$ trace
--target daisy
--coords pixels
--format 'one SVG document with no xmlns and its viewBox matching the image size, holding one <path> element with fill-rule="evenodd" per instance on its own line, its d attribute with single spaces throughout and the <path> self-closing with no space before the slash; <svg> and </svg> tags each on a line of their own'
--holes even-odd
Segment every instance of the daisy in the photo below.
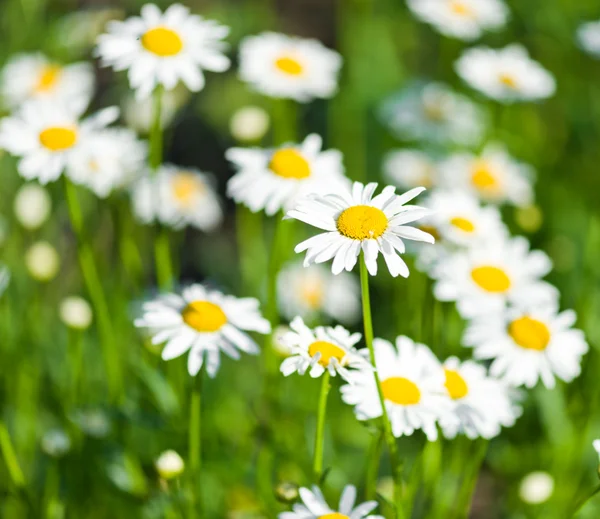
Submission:
<svg viewBox="0 0 600 519">
<path fill-rule="evenodd" d="M 330 98 L 336 93 L 338 86 L 338 74 L 342 64 L 342 58 L 338 53 L 325 47 L 315 39 L 304 39 L 271 32 L 266 32 L 261 34 L 244 38 L 240 44 L 240 63 L 239 74 L 241 79 L 251 85 L 257 92 L 271 97 L 293 99 L 299 102 L 308 102 L 315 98 Z"/>
<path fill-rule="evenodd" d="M 221 205 L 214 187 L 212 177 L 195 169 L 166 164 L 159 167 L 155 174 L 148 173 L 133 186 L 133 209 L 136 216 L 141 222 L 147 224 L 157 221 L 165 225 L 178 229 L 189 225 L 206 232 L 214 230 L 221 223 L 223 216 Z"/>
<path fill-rule="evenodd" d="M 432 83 L 424 84 L 418 83 L 403 90 L 385 101 L 379 111 L 380 120 L 399 138 L 405 140 L 415 140 L 442 144 L 475 145 L 479 143 L 484 133 L 486 119 L 482 110 L 466 97 L 455 93 L 450 87 L 441 83 Z"/>
<path fill-rule="evenodd" d="M 58 178 L 69 163 L 93 134 L 116 120 L 120 111 L 115 107 L 106 108 L 86 119 L 81 120 L 82 108 L 74 105 L 45 101 L 30 101 L 22 106 L 17 113 L 0 121 L 0 147 L 21 158 L 17 167 L 21 176 L 27 180 L 38 179 L 40 183 L 45 184 Z"/>
<path fill-rule="evenodd" d="M 490 373 L 514 386 L 534 387 L 540 379 L 547 388 L 554 388 L 556 378 L 569 382 L 580 374 L 582 356 L 589 350 L 583 332 L 572 328 L 576 320 L 576 313 L 571 310 L 558 313 L 555 304 L 543 305 L 525 304 L 476 318 L 467 327 L 463 340 L 465 345 L 474 349 L 474 358 L 491 360 Z"/>
<path fill-rule="evenodd" d="M 324 265 L 312 265 L 305 269 L 301 263 L 293 262 L 283 267 L 279 273 L 277 281 L 278 293 L 278 302 L 281 308 L 281 313 L 289 320 L 298 315 L 309 322 L 315 322 L 320 316 L 325 316 L 342 323 L 353 324 L 359 319 L 361 314 L 360 291 L 358 280 L 350 274 L 345 273 L 335 276 Z"/>
<path fill-rule="evenodd" d="M 19 54 L 12 57 L 4 67 L 0 75 L 0 96 L 8 108 L 15 109 L 27 101 L 35 99 L 43 99 L 52 101 L 76 103 L 82 111 L 86 109 L 94 93 L 95 80 L 93 66 L 89 63 L 77 63 L 69 65 L 62 65 L 51 61 L 41 53 Z"/>
<path fill-rule="evenodd" d="M 484 31 L 497 29 L 505 25 L 509 14 L 507 7 L 502 0 L 407 0 L 408 6 L 416 17 L 436 28 L 439 32 L 447 36 L 469 41 L 480 37 Z"/>
<path fill-rule="evenodd" d="M 422 186 L 428 189 L 434 187 L 438 184 L 438 174 L 436 161 L 428 154 L 419 150 L 413 149 L 403 149 L 388 152 L 384 158 L 383 165 L 383 170 L 384 178 L 391 184 L 403 189 L 410 189 Z"/>
<path fill-rule="evenodd" d="M 295 372 L 303 376 L 310 368 L 310 376 L 316 379 L 328 371 L 331 376 L 338 374 L 350 383 L 354 368 L 369 370 L 371 366 L 366 356 L 354 347 L 361 340 L 361 333 L 352 334 L 341 326 L 331 327 L 318 327 L 312 330 L 305 325 L 301 317 L 296 317 L 290 324 L 291 331 L 283 335 L 280 340 L 289 350 L 291 355 L 282 362 L 280 370 L 284 376 L 288 376 Z"/>
<path fill-rule="evenodd" d="M 464 317 L 502 312 L 507 303 L 517 302 L 521 304 L 527 302 L 542 304 L 557 301 L 558 293 L 554 287 L 540 279 L 551 271 L 552 263 L 544 252 L 536 250 L 530 252 L 528 241 L 522 237 L 513 238 L 486 243 L 463 252 L 457 252 L 436 265 L 431 274 L 437 280 L 434 289 L 434 296 L 441 301 L 455 301 L 460 314 Z"/>
<path fill-rule="evenodd" d="M 95 133 L 89 137 L 73 155 L 66 169 L 66 174 L 74 183 L 85 185 L 101 198 L 106 198 L 114 189 L 123 187 L 144 171 L 147 154 L 147 144 L 139 140 L 133 131 L 123 128 L 109 128 Z"/>
<path fill-rule="evenodd" d="M 579 44 L 583 50 L 596 57 L 600 57 L 600 21 L 593 22 L 588 22 L 581 25 L 577 31 L 577 37 Z"/>
<path fill-rule="evenodd" d="M 408 268 L 399 255 L 405 252 L 404 239 L 433 243 L 434 239 L 430 234 L 405 224 L 418 220 L 427 214 L 427 210 L 419 207 L 404 205 L 426 189 L 415 188 L 399 196 L 395 194 L 395 187 L 386 186 L 379 195 L 373 197 L 378 183 L 363 184 L 355 182 L 351 191 L 342 191 L 324 196 L 314 195 L 301 200 L 294 209 L 287 213 L 286 218 L 294 218 L 326 231 L 299 244 L 294 249 L 296 253 L 307 251 L 304 262 L 305 266 L 315 263 L 321 263 L 333 259 L 332 272 L 337 275 L 344 270 L 352 271 L 362 250 L 368 271 L 372 275 L 377 275 L 377 257 L 381 251 L 391 275 L 408 277 L 409 273 Z"/>
<path fill-rule="evenodd" d="M 376 363 L 386 408 L 395 437 L 409 436 L 421 428 L 431 442 L 438 438 L 436 423 L 443 418 L 451 411 L 452 405 L 445 387 L 445 375 L 441 365 L 435 356 L 427 346 L 413 342 L 409 337 L 401 336 L 396 339 L 396 346 L 385 340 L 375 338 L 374 343 Z M 341 387 L 343 401 L 355 407 L 355 414 L 359 420 L 375 419 L 383 414 L 373 373 L 367 370 L 362 370 L 352 376 L 352 383 Z"/>
<path fill-rule="evenodd" d="M 355 507 L 356 495 L 356 488 L 352 485 L 347 485 L 344 489 L 340 500 L 338 510 L 336 511 L 329 507 L 320 489 L 316 486 L 312 486 L 312 491 L 303 487 L 298 490 L 303 504 L 294 504 L 292 512 L 281 512 L 277 519 L 385 519 L 381 515 L 367 515 L 377 507 L 377 501 L 367 501 Z"/>
<path fill-rule="evenodd" d="M 487 375 L 486 367 L 469 360 L 461 363 L 456 357 L 451 357 L 443 364 L 445 376 L 445 386 L 452 401 L 453 407 L 453 413 L 445 417 L 440 423 L 445 438 L 453 439 L 459 433 L 465 434 L 468 438 L 473 439 L 480 437 L 490 439 L 500 434 L 502 426 L 507 427 L 512 427 L 521 413 L 521 408 L 514 404 L 507 386 L 501 382 Z"/>
<path fill-rule="evenodd" d="M 157 85 L 161 85 L 167 90 L 172 90 L 180 80 L 193 92 L 199 91 L 204 87 L 205 81 L 203 71 L 224 72 L 230 67 L 230 61 L 223 53 L 225 45 L 222 40 L 229 34 L 229 28 L 196 15 L 192 15 L 187 7 L 180 4 L 172 4 L 163 14 L 155 4 L 147 4 L 142 7 L 140 17 L 132 17 L 124 21 L 112 21 L 107 25 L 108 33 L 98 36 L 96 53 L 100 57 L 102 65 L 111 67 L 118 71 L 127 70 L 130 84 L 139 98 L 148 97 Z"/>
<path fill-rule="evenodd" d="M 297 200 L 311 193 L 326 193 L 333 192 L 350 184 L 343 172 L 342 153 L 337 150 L 322 150 L 322 139 L 319 135 L 311 134 L 300 145 L 286 144 L 272 151 L 258 148 L 232 148 L 226 151 L 226 158 L 232 162 L 238 172 L 228 181 L 227 194 L 237 202 L 245 205 L 253 212 L 264 210 L 267 215 L 273 215 L 281 209 L 287 210 L 293 207 Z"/>
<path fill-rule="evenodd" d="M 474 194 L 486 202 L 497 204 L 509 203 L 521 207 L 529 206 L 533 201 L 533 194 L 532 183 L 536 173 L 531 166 L 517 161 L 511 157 L 502 145 L 492 143 L 486 147 L 479 156 L 466 153 L 455 154 L 439 164 L 440 184 L 448 188 L 464 190 Z"/>
<path fill-rule="evenodd" d="M 460 77 L 473 88 L 481 92 L 486 96 L 501 102 L 508 103 L 518 101 L 534 101 L 551 97 L 555 93 L 556 85 L 554 77 L 537 62 L 531 59 L 526 49 L 518 44 L 514 44 L 499 50 L 484 47 L 479 47 L 466 50 L 454 65 Z"/>
<path fill-rule="evenodd" d="M 221 351 L 236 360 L 240 358 L 240 351 L 251 354 L 257 354 L 259 349 L 256 343 L 246 332 L 250 331 L 266 334 L 271 330 L 269 322 L 263 318 L 259 310 L 259 301 L 253 298 L 237 298 L 207 289 L 198 283 L 183 289 L 181 294 L 167 294 L 143 305 L 143 316 L 135 321 L 134 326 L 147 329 L 151 335 L 153 344 L 165 344 L 162 354 L 163 360 L 171 360 L 188 352 L 188 373 L 195 377 L 206 359 L 208 376 L 214 377 L 219 369 Z"/>
</svg>

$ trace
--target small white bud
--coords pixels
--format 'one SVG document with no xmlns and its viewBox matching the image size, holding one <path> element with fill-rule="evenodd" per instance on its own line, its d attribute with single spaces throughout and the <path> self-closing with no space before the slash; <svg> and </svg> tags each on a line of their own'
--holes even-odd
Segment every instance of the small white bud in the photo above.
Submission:
<svg viewBox="0 0 600 519">
<path fill-rule="evenodd" d="M 36 280 L 46 282 L 52 280 L 58 273 L 60 265 L 60 261 L 58 253 L 54 247 L 49 242 L 41 241 L 33 244 L 27 251 L 25 257 L 26 266 L 31 276 Z"/>
<path fill-rule="evenodd" d="M 59 310 L 60 317 L 64 324 L 71 328 L 81 330 L 87 329 L 90 325 L 92 321 L 92 310 L 90 304 L 84 299 L 80 297 L 73 296 L 65 298 L 61 303 Z"/>
<path fill-rule="evenodd" d="M 179 454 L 173 450 L 167 450 L 161 454 L 155 463 L 156 469 L 161 478 L 167 480 L 172 479 L 180 475 L 184 470 L 185 465 L 183 460 Z"/>
<path fill-rule="evenodd" d="M 540 471 L 530 472 L 520 483 L 519 494 L 523 501 L 530 504 L 540 504 L 546 502 L 551 496 L 554 490 L 554 480 L 552 476 L 546 472 Z"/>
<path fill-rule="evenodd" d="M 26 184 L 20 188 L 15 197 L 14 202 L 14 211 L 17 219 L 23 227 L 29 230 L 35 230 L 42 226 L 47 220 L 51 211 L 51 199 L 46 189 L 36 184 Z"/>
<path fill-rule="evenodd" d="M 231 118 L 230 123 L 230 132 L 235 139 L 242 142 L 252 142 L 260 140 L 268 131 L 270 124 L 269 116 L 265 110 L 259 107 L 253 106 L 246 106 L 236 111 Z"/>
</svg>

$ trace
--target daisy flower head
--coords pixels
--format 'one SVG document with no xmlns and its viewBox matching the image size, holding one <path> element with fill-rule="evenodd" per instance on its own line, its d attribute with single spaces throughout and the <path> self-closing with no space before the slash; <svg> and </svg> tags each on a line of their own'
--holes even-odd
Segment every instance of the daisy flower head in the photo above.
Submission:
<svg viewBox="0 0 600 519">
<path fill-rule="evenodd" d="M 359 319 L 361 314 L 360 291 L 358 280 L 350 274 L 346 273 L 334 276 L 329 269 L 322 265 L 312 265 L 305 269 L 300 261 L 287 264 L 279 273 L 277 278 L 278 300 L 282 315 L 290 320 L 298 315 L 309 322 L 313 322 L 322 317 L 327 317 L 340 323 L 353 324 Z"/>
<path fill-rule="evenodd" d="M 223 53 L 225 46 L 223 39 L 229 34 L 229 28 L 191 13 L 188 8 L 180 4 L 171 4 L 163 14 L 155 4 L 147 4 L 142 7 L 140 16 L 132 17 L 124 21 L 111 21 L 107 26 L 107 33 L 98 36 L 96 53 L 103 66 L 109 66 L 117 71 L 128 70 L 129 84 L 139 98 L 146 98 L 160 84 L 167 90 L 173 90 L 181 80 L 191 92 L 201 91 L 205 83 L 204 70 L 215 72 L 224 72 L 230 67 L 230 61 Z"/>
<path fill-rule="evenodd" d="M 385 404 L 395 437 L 410 436 L 417 430 L 422 429 L 429 441 L 435 441 L 438 436 L 436 423 L 445 417 L 453 408 L 446 390 L 444 370 L 435 356 L 427 346 L 416 343 L 407 337 L 401 336 L 396 339 L 396 345 L 382 339 L 374 339 L 376 364 Z M 355 406 L 355 414 L 360 421 L 377 418 L 383 414 L 373 373 L 367 370 L 362 370 L 352 376 L 352 384 L 341 386 L 342 398 L 347 404 Z"/>
<path fill-rule="evenodd" d="M 24 104 L 16 113 L 0 121 L 0 147 L 20 158 L 17 168 L 21 176 L 27 180 L 37 179 L 40 183 L 45 184 L 58 178 L 91 136 L 116 120 L 120 111 L 115 107 L 106 108 L 85 119 L 80 119 L 84 108 L 75 104 L 51 102 L 47 100 L 35 100 Z"/>
<path fill-rule="evenodd" d="M 434 296 L 441 301 L 455 301 L 460 314 L 467 318 L 488 313 L 497 313 L 502 311 L 508 303 L 527 304 L 550 304 L 558 299 L 558 291 L 542 279 L 551 269 L 552 265 L 550 260 L 544 252 L 538 250 L 530 251 L 529 243 L 524 237 L 516 237 L 482 244 L 467 250 L 454 253 L 436 265 L 431 274 L 436 280 L 434 287 Z"/>
<path fill-rule="evenodd" d="M 403 149 L 401 150 L 394 150 L 387 153 L 383 161 L 383 173 L 385 180 L 391 184 L 403 189 L 410 189 L 422 186 L 428 189 L 434 187 L 439 183 L 438 178 L 437 165 L 435 159 L 428 154 L 422 151 L 414 149 Z"/>
<path fill-rule="evenodd" d="M 16 109 L 24 103 L 34 99 L 42 99 L 61 102 L 68 101 L 80 105 L 83 111 L 87 107 L 94 93 L 95 80 L 93 66 L 89 63 L 78 63 L 67 65 L 61 65 L 50 60 L 40 52 L 30 54 L 18 54 L 12 57 L 4 67 L 0 75 L 0 96 L 7 107 L 11 109 Z"/>
<path fill-rule="evenodd" d="M 250 84 L 254 90 L 264 95 L 276 98 L 288 98 L 305 103 L 317 98 L 330 98 L 336 93 L 338 86 L 338 74 L 342 64 L 342 58 L 338 53 L 325 47 L 317 40 L 299 38 L 271 32 L 266 32 L 261 34 L 244 38 L 240 45 L 240 62 L 239 75 L 242 80 Z"/>
<path fill-rule="evenodd" d="M 536 173 L 531 166 L 518 161 L 511 157 L 503 145 L 495 143 L 487 145 L 479 156 L 467 153 L 458 153 L 439 163 L 440 184 L 449 189 L 457 189 L 471 192 L 485 202 L 496 204 L 503 204 L 507 203 L 520 207 L 530 206 L 534 197 L 532 185 Z"/>
<path fill-rule="evenodd" d="M 294 504 L 292 512 L 281 512 L 277 519 L 385 519 L 381 515 L 369 515 L 377 506 L 377 501 L 367 501 L 355 507 L 357 489 L 352 485 L 347 485 L 344 489 L 337 510 L 333 510 L 327 503 L 321 491 L 317 486 L 313 486 L 312 490 L 304 487 L 300 488 L 299 493 L 303 504 Z"/>
<path fill-rule="evenodd" d="M 438 144 L 452 144 L 469 146 L 479 144 L 485 130 L 486 118 L 481 109 L 465 96 L 456 93 L 447 85 L 440 83 L 416 83 L 384 101 L 379 110 L 379 117 L 395 136 L 403 140 L 431 142 Z"/>
<path fill-rule="evenodd" d="M 214 377 L 219 369 L 221 352 L 236 360 L 240 358 L 240 352 L 257 355 L 260 349 L 247 332 L 251 331 L 266 334 L 271 330 L 270 324 L 260 313 L 258 300 L 251 298 L 238 298 L 223 294 L 215 290 L 210 290 L 199 284 L 194 284 L 183 289 L 181 294 L 170 293 L 144 304 L 142 317 L 135 320 L 135 326 L 146 329 L 152 337 L 152 344 L 165 344 L 162 353 L 163 360 L 171 360 L 188 352 L 188 373 L 195 377 L 206 360 L 206 369 L 209 376 Z"/>
<path fill-rule="evenodd" d="M 521 413 L 521 408 L 515 404 L 511 391 L 505 384 L 494 378 L 488 376 L 485 367 L 473 361 L 468 360 L 461 363 L 456 357 L 451 357 L 444 362 L 445 386 L 453 405 L 453 412 L 442 419 L 440 423 L 445 438 L 453 439 L 458 433 L 463 434 L 472 440 L 479 437 L 490 439 L 500 434 L 502 427 L 512 427 Z"/>
<path fill-rule="evenodd" d="M 206 232 L 212 231 L 221 223 L 223 216 L 221 205 L 213 183 L 212 177 L 195 169 L 166 164 L 159 167 L 154 175 L 146 175 L 133 186 L 132 198 L 134 215 L 143 223 L 148 224 L 156 221 L 179 230 L 188 225 Z"/>
<path fill-rule="evenodd" d="M 296 372 L 303 376 L 308 370 L 311 377 L 318 378 L 327 371 L 332 377 L 337 374 L 350 383 L 355 369 L 372 369 L 367 357 L 354 346 L 361 340 L 361 333 L 352 334 L 342 326 L 330 327 L 319 327 L 311 329 L 305 325 L 301 317 L 296 317 L 290 324 L 290 331 L 281 337 L 281 343 L 289 349 L 291 355 L 282 362 L 280 370 L 284 376 L 288 376 Z"/>
<path fill-rule="evenodd" d="M 542 305 L 526 304 L 512 307 L 496 313 L 478 317 L 470 322 L 464 334 L 463 341 L 466 346 L 473 348 L 473 354 L 476 359 L 491 360 L 490 373 L 513 386 L 534 387 L 540 379 L 547 388 L 554 388 L 556 377 L 568 383 L 580 374 L 582 357 L 589 350 L 582 330 L 573 329 L 576 319 L 575 311 L 569 310 L 559 313 L 555 304 Z"/>
<path fill-rule="evenodd" d="M 408 6 L 417 18 L 431 25 L 446 36 L 468 41 L 474 40 L 480 37 L 484 31 L 500 29 L 506 23 L 509 13 L 506 4 L 501 0 L 407 0 Z"/>
<path fill-rule="evenodd" d="M 600 58 L 600 20 L 598 21 L 583 23 L 577 30 L 577 39 L 580 46 L 584 51 L 596 57 Z"/>
<path fill-rule="evenodd" d="M 349 185 L 349 181 L 344 175 L 341 152 L 334 149 L 322 151 L 322 138 L 316 134 L 311 134 L 300 144 L 285 144 L 277 149 L 243 148 L 232 148 L 226 151 L 226 157 L 234 166 L 237 172 L 228 182 L 227 193 L 233 200 L 246 206 L 253 212 L 264 210 L 267 215 L 272 216 L 280 210 L 292 209 L 297 200 L 312 193 L 330 193 Z"/>
<path fill-rule="evenodd" d="M 408 267 L 399 255 L 405 252 L 404 239 L 434 243 L 434 239 L 430 234 L 406 224 L 416 221 L 427 215 L 428 211 L 423 208 L 406 204 L 426 189 L 416 188 L 398 196 L 393 186 L 386 186 L 379 195 L 373 197 L 378 183 L 363 184 L 355 181 L 351 190 L 322 196 L 314 194 L 299 201 L 295 208 L 287 213 L 286 218 L 293 218 L 326 231 L 297 245 L 294 250 L 298 253 L 306 251 L 304 266 L 333 259 L 332 271 L 336 276 L 344 270 L 352 271 L 362 250 L 368 271 L 372 275 L 377 275 L 377 256 L 382 253 L 391 276 L 409 277 Z"/>
<path fill-rule="evenodd" d="M 530 58 L 527 50 L 519 44 L 513 44 L 499 50 L 483 47 L 472 48 L 465 51 L 455 64 L 457 72 L 461 78 L 473 88 L 479 91 L 489 98 L 505 103 L 510 103 L 520 101 L 534 101 L 549 98 L 555 93 L 556 85 L 554 77 L 536 61 Z"/>
</svg>

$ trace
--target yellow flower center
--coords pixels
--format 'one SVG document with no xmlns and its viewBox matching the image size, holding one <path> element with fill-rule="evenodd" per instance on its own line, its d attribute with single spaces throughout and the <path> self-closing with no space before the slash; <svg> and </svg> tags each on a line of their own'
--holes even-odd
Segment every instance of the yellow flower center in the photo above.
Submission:
<svg viewBox="0 0 600 519">
<path fill-rule="evenodd" d="M 284 178 L 297 179 L 301 179 L 309 177 L 311 173 L 309 164 L 305 158 L 296 150 L 291 148 L 285 148 L 275 151 L 269 164 L 269 169 L 277 175 Z"/>
<path fill-rule="evenodd" d="M 445 382 L 445 386 L 452 399 L 460 399 L 465 397 L 468 393 L 468 387 L 464 379 L 457 371 L 454 370 L 444 369 L 446 378 Z"/>
<path fill-rule="evenodd" d="M 302 64 L 297 60 L 292 57 L 288 56 L 281 56 L 275 61 L 275 65 L 277 69 L 286 74 L 294 76 L 298 76 L 303 74 L 304 68 Z"/>
<path fill-rule="evenodd" d="M 414 405 L 419 403 L 421 398 L 421 392 L 415 383 L 403 377 L 392 377 L 383 381 L 381 384 L 382 391 L 385 399 L 400 405 Z"/>
<path fill-rule="evenodd" d="M 144 48 L 157 56 L 166 57 L 174 56 L 180 53 L 183 48 L 183 43 L 179 35 L 172 30 L 164 27 L 157 27 L 147 31 L 141 38 L 141 42 Z"/>
<path fill-rule="evenodd" d="M 183 309 L 182 314 L 183 321 L 190 327 L 199 332 L 217 332 L 221 327 L 227 323 L 227 317 L 221 308 L 216 304 L 206 301 L 195 301 L 190 303 Z"/>
<path fill-rule="evenodd" d="M 497 183 L 494 173 L 487 162 L 483 161 L 477 161 L 474 166 L 472 170 L 472 175 L 471 179 L 474 186 L 480 190 L 492 189 L 496 187 Z"/>
<path fill-rule="evenodd" d="M 324 295 L 324 291 L 322 285 L 319 281 L 309 281 L 304 284 L 301 289 L 301 297 L 308 306 L 313 309 L 317 309 L 321 307 L 323 301 Z"/>
<path fill-rule="evenodd" d="M 175 198 L 184 205 L 189 205 L 194 200 L 194 196 L 201 191 L 203 187 L 196 176 L 192 173 L 182 172 L 175 175 L 172 181 L 172 187 Z"/>
<path fill-rule="evenodd" d="M 423 107 L 426 118 L 432 121 L 437 122 L 443 121 L 445 117 L 445 112 L 444 107 L 440 99 L 435 99 L 433 100 L 425 100 Z"/>
<path fill-rule="evenodd" d="M 456 0 L 451 3 L 450 8 L 453 13 L 459 16 L 464 17 L 470 17 L 474 15 L 472 8 L 463 2 L 464 1 Z"/>
<path fill-rule="evenodd" d="M 474 282 L 485 291 L 495 293 L 502 293 L 508 291 L 511 286 L 511 282 L 507 274 L 499 268 L 492 266 L 483 266 L 472 269 L 471 276 Z"/>
<path fill-rule="evenodd" d="M 515 78 L 512 74 L 506 73 L 501 73 L 499 76 L 499 80 L 501 84 L 508 88 L 512 89 L 516 89 L 517 87 L 517 82 Z"/>
<path fill-rule="evenodd" d="M 350 519 L 349 516 L 336 512 L 332 513 L 331 513 L 323 515 L 318 517 L 318 519 Z"/>
<path fill-rule="evenodd" d="M 384 233 L 388 225 L 388 220 L 384 213 L 379 209 L 374 207 L 363 205 L 357 205 L 344 210 L 337 219 L 337 229 L 342 235 L 355 240 L 362 240 L 378 238 Z"/>
<path fill-rule="evenodd" d="M 53 89 L 58 81 L 60 75 L 62 70 L 60 66 L 56 65 L 46 65 L 42 70 L 40 75 L 36 86 L 34 90 L 39 93 L 46 92 Z"/>
<path fill-rule="evenodd" d="M 455 217 L 450 220 L 450 222 L 453 226 L 467 233 L 471 233 L 475 231 L 475 226 L 470 220 L 460 217 Z"/>
<path fill-rule="evenodd" d="M 70 148 L 74 146 L 77 140 L 77 133 L 75 128 L 71 127 L 49 127 L 40 132 L 39 137 L 40 142 L 43 146 L 52 151 L 62 151 Z"/>
<path fill-rule="evenodd" d="M 551 338 L 549 329 L 545 324 L 540 321 L 524 316 L 510 323 L 508 331 L 510 335 L 516 344 L 523 348 L 539 351 L 545 350 L 549 343 Z"/>
<path fill-rule="evenodd" d="M 321 352 L 319 363 L 324 366 L 328 366 L 331 359 L 333 358 L 337 359 L 340 364 L 346 353 L 344 350 L 335 344 L 325 341 L 316 341 L 311 344 L 308 350 L 311 357 Z"/>
</svg>

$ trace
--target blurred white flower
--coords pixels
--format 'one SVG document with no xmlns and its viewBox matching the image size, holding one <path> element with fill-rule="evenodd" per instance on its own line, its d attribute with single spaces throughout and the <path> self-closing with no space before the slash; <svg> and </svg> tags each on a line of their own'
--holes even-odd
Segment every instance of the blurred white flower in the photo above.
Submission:
<svg viewBox="0 0 600 519">
<path fill-rule="evenodd" d="M 51 61 L 41 53 L 19 54 L 13 56 L 4 67 L 0 75 L 0 95 L 8 108 L 15 109 L 29 100 L 38 99 L 46 100 L 50 102 L 65 102 L 76 103 L 84 109 L 87 107 L 94 94 L 95 78 L 92 64 L 85 62 L 68 65 L 62 65 Z"/>
<path fill-rule="evenodd" d="M 61 429 L 53 429 L 44 433 L 41 442 L 41 449 L 48 455 L 57 458 L 61 457 L 68 453 L 71 447 L 71 440 L 67 433 Z"/>
<path fill-rule="evenodd" d="M 156 470 L 162 479 L 169 480 L 177 477 L 183 473 L 185 466 L 184 460 L 181 457 L 175 450 L 167 450 L 160 455 L 155 462 Z"/>
<path fill-rule="evenodd" d="M 438 185 L 438 181 L 437 162 L 428 154 L 419 150 L 413 149 L 392 150 L 385 155 L 383 163 L 383 172 L 385 180 L 391 184 L 403 189 L 410 189 L 422 186 L 429 189 Z"/>
<path fill-rule="evenodd" d="M 593 441 L 593 447 L 600 459 L 600 439 L 597 439 Z"/>
<path fill-rule="evenodd" d="M 72 416 L 73 422 L 77 424 L 84 433 L 95 438 L 104 438 L 111 432 L 111 421 L 105 412 L 100 409 L 89 409 L 87 410 L 77 410 Z"/>
<path fill-rule="evenodd" d="M 509 103 L 519 101 L 533 101 L 549 98 L 555 93 L 556 85 L 554 77 L 537 62 L 530 58 L 527 50 L 521 44 L 514 44 L 498 50 L 485 47 L 479 47 L 467 49 L 458 60 L 455 65 L 456 70 L 460 77 L 473 88 L 481 92 L 488 97 L 504 103 Z"/>
<path fill-rule="evenodd" d="M 336 93 L 338 86 L 338 74 L 342 64 L 342 58 L 338 53 L 327 48 L 315 39 L 304 39 L 271 32 L 266 32 L 255 36 L 250 36 L 243 39 L 240 44 L 240 59 L 239 74 L 241 79 L 250 84 L 258 93 L 277 98 L 289 98 L 301 102 L 308 102 L 315 98 L 330 98 Z"/>
<path fill-rule="evenodd" d="M 229 28 L 191 13 L 188 8 L 180 4 L 171 4 L 163 14 L 155 4 L 145 4 L 141 10 L 141 16 L 132 17 L 124 21 L 112 21 L 107 26 L 107 33 L 98 37 L 97 55 L 101 58 L 101 65 L 113 67 L 116 71 L 127 70 L 131 88 L 135 90 L 138 97 L 143 98 L 149 96 L 157 85 L 161 85 L 167 90 L 172 90 L 180 80 L 193 92 L 201 91 L 205 84 L 204 70 L 223 73 L 230 67 L 230 61 L 223 53 L 225 46 L 223 39 L 229 34 Z"/>
<path fill-rule="evenodd" d="M 212 176 L 194 169 L 165 164 L 161 166 L 154 174 L 149 172 L 133 186 L 132 199 L 135 216 L 143 223 L 147 224 L 157 221 L 165 225 L 178 229 L 189 225 L 206 232 L 214 230 L 222 222 L 223 214 L 219 199 L 213 184 Z"/>
<path fill-rule="evenodd" d="M 93 314 L 90 304 L 83 298 L 75 296 L 65 298 L 60 302 L 59 313 L 61 319 L 64 324 L 71 328 L 81 330 L 87 329 L 91 325 Z"/>
<path fill-rule="evenodd" d="M 66 48 L 79 53 L 87 51 L 87 48 L 95 45 L 97 37 L 105 31 L 106 25 L 109 21 L 116 19 L 122 19 L 125 12 L 121 9 L 94 5 L 94 7 L 81 9 L 64 15 L 57 25 L 57 30 L 61 35 L 61 40 L 57 43 Z"/>
<path fill-rule="evenodd" d="M 36 280 L 46 282 L 55 278 L 58 273 L 60 266 L 60 259 L 57 251 L 49 242 L 41 241 L 33 244 L 25 253 L 25 264 L 31 276 Z"/>
<path fill-rule="evenodd" d="M 554 491 L 554 479 L 549 473 L 541 471 L 536 471 L 530 473 L 523 478 L 519 487 L 519 496 L 525 503 L 532 504 L 540 504 L 546 502 L 552 495 Z"/>
<path fill-rule="evenodd" d="M 588 22 L 581 25 L 577 31 L 577 38 L 580 45 L 583 50 L 596 57 L 600 58 L 600 21 L 593 22 Z"/>
<path fill-rule="evenodd" d="M 128 95 L 124 97 L 122 104 L 123 116 L 126 125 L 138 133 L 143 134 L 148 134 L 154 122 L 154 101 L 152 97 L 147 97 L 142 99 L 138 99 L 132 95 Z M 178 110 L 185 102 L 189 94 L 185 91 L 181 89 L 163 91 L 161 99 L 161 124 L 163 128 L 169 126 L 175 117 Z"/>
<path fill-rule="evenodd" d="M 272 334 L 272 342 L 271 346 L 279 356 L 284 358 L 289 356 L 291 352 L 290 348 L 283 342 L 283 338 L 290 330 L 289 326 L 285 325 L 278 325 L 274 330 Z"/>
<path fill-rule="evenodd" d="M 14 212 L 17 219 L 22 226 L 29 230 L 34 230 L 40 228 L 47 220 L 50 214 L 52 202 L 49 194 L 46 189 L 34 183 L 29 183 L 22 186 L 16 194 L 14 201 Z"/>
<path fill-rule="evenodd" d="M 255 106 L 246 106 L 237 110 L 232 116 L 229 125 L 231 135 L 237 140 L 241 142 L 256 142 L 263 138 L 269 128 L 270 124 L 269 114 L 263 108 Z"/>
</svg>

